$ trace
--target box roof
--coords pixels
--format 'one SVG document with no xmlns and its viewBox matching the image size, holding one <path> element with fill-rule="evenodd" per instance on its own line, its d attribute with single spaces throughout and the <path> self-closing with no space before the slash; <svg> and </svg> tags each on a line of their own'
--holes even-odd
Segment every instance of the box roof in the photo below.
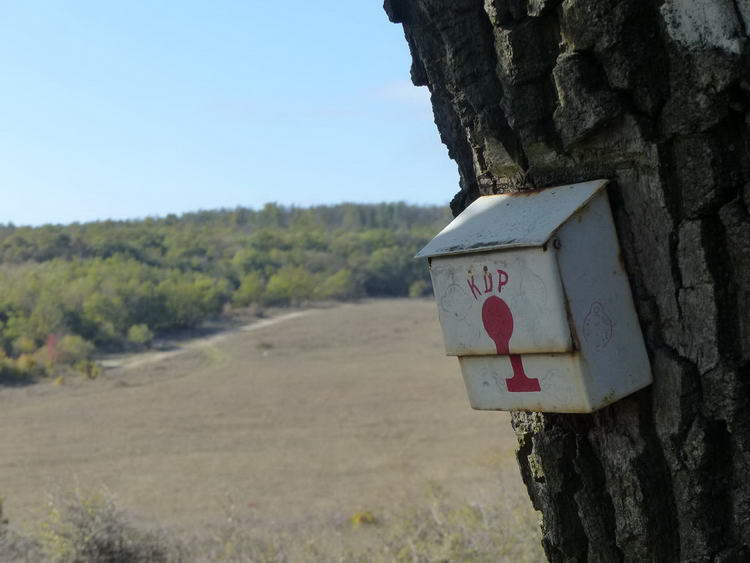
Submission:
<svg viewBox="0 0 750 563">
<path fill-rule="evenodd" d="M 563 223 L 584 206 L 609 182 L 605 178 L 586 182 L 507 194 L 489 195 L 479 197 L 427 244 L 416 256 L 418 258 L 486 251 L 496 249 L 543 246 Z"/>
</svg>

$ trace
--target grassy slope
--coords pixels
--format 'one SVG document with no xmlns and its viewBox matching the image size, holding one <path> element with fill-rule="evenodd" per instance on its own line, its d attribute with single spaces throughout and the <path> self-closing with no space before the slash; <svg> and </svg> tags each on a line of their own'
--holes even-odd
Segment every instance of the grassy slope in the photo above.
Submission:
<svg viewBox="0 0 750 563">
<path fill-rule="evenodd" d="M 14 521 L 36 520 L 48 489 L 106 485 L 124 505 L 146 518 L 188 530 L 201 529 L 224 518 L 227 493 L 242 513 L 258 516 L 261 527 L 306 522 L 339 522 L 361 509 L 380 514 L 419 496 L 425 483 L 433 481 L 461 499 L 486 501 L 522 487 L 512 452 L 515 444 L 506 413 L 478 413 L 469 408 L 455 358 L 444 358 L 434 303 L 420 300 L 385 300 L 321 310 L 252 332 L 237 332 L 161 362 L 110 371 L 104 378 L 76 387 L 42 385 L 16 389 L 0 389 L 3 431 L 0 435 L 0 477 L 7 515 Z"/>
</svg>

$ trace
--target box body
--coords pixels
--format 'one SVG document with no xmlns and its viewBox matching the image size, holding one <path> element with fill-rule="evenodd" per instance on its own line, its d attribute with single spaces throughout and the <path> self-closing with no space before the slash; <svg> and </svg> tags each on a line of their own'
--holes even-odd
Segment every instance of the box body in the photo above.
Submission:
<svg viewBox="0 0 750 563">
<path fill-rule="evenodd" d="M 458 356 L 472 408 L 484 410 L 525 410 L 551 412 L 591 412 L 651 384 L 651 371 L 620 251 L 604 184 L 578 196 L 582 203 L 569 212 L 541 243 L 543 232 L 525 246 L 507 245 L 484 250 L 480 248 L 431 256 L 430 268 L 447 354 Z M 490 202 L 506 213 L 512 207 L 511 203 Z M 492 222 L 489 213 L 483 213 L 483 219 Z M 503 229 L 501 224 L 490 228 Z"/>
<path fill-rule="evenodd" d="M 531 353 L 541 350 L 552 352 L 572 351 L 572 341 L 555 252 L 538 248 L 525 248 L 467 254 L 433 258 L 430 269 L 447 355 L 473 355 L 496 354 L 496 345 L 486 332 L 482 318 L 482 307 L 488 297 L 494 295 L 504 299 L 515 316 L 522 315 L 514 325 L 509 352 L 516 354 Z"/>
</svg>

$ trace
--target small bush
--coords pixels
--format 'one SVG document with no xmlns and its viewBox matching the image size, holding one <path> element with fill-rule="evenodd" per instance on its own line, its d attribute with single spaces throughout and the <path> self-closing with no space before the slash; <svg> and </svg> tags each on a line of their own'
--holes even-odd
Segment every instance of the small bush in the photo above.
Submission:
<svg viewBox="0 0 750 563">
<path fill-rule="evenodd" d="M 322 299 L 345 300 L 351 299 L 357 295 L 357 288 L 353 273 L 347 269 L 342 269 L 325 279 L 316 289 L 315 296 Z"/>
<path fill-rule="evenodd" d="M 77 335 L 71 335 L 70 334 L 62 337 L 56 344 L 56 350 L 57 362 L 64 364 L 68 364 L 72 365 L 89 359 L 94 350 L 94 345 Z"/>
<path fill-rule="evenodd" d="M 126 514 L 116 506 L 112 497 L 107 491 L 88 493 L 76 492 L 53 497 L 49 503 L 47 517 L 38 527 L 36 538 L 44 555 L 48 560 L 60 563 L 92 563 L 96 562 L 119 563 L 164 563 L 175 560 L 177 556 L 175 546 L 159 532 L 142 530 L 134 525 Z"/>
<path fill-rule="evenodd" d="M 21 336 L 13 341 L 12 346 L 13 353 L 16 355 L 27 354 L 31 354 L 36 350 L 37 346 L 35 341 L 31 338 L 27 336 Z"/>
<path fill-rule="evenodd" d="M 103 370 L 101 365 L 93 361 L 87 360 L 76 363 L 74 367 L 76 371 L 83 375 L 86 379 L 93 380 L 100 376 Z"/>
<path fill-rule="evenodd" d="M 24 369 L 20 369 L 18 360 L 10 358 L 4 358 L 0 360 L 0 385 L 5 384 L 20 384 L 32 382 L 39 375 L 43 375 L 44 369 L 37 365 L 33 360 L 25 359 L 21 362 Z M 30 356 L 24 356 L 24 358 L 30 358 Z"/>
<path fill-rule="evenodd" d="M 128 342 L 138 347 L 149 347 L 153 340 L 154 334 L 146 324 L 136 324 L 138 325 L 133 325 L 128 329 L 127 338 Z"/>
<path fill-rule="evenodd" d="M 265 287 L 264 281 L 261 275 L 257 272 L 251 272 L 242 278 L 239 288 L 235 292 L 233 296 L 233 301 L 236 306 L 248 306 L 261 300 Z"/>
<path fill-rule="evenodd" d="M 409 297 L 413 298 L 417 298 L 426 296 L 432 294 L 432 289 L 426 281 L 422 280 L 417 280 L 410 285 L 409 290 Z"/>
<path fill-rule="evenodd" d="M 354 513 L 350 519 L 353 527 L 358 527 L 364 525 L 375 524 L 377 521 L 375 517 L 371 512 L 367 511 L 362 511 Z"/>
<path fill-rule="evenodd" d="M 29 354 L 23 354 L 17 358 L 15 362 L 15 367 L 19 375 L 26 376 L 35 375 L 38 370 L 39 372 L 40 366 L 33 356 Z"/>
<path fill-rule="evenodd" d="M 263 295 L 264 304 L 271 305 L 297 305 L 312 298 L 314 292 L 316 287 L 316 280 L 314 276 L 303 268 L 290 266 L 285 266 L 277 271 L 269 280 Z"/>
</svg>

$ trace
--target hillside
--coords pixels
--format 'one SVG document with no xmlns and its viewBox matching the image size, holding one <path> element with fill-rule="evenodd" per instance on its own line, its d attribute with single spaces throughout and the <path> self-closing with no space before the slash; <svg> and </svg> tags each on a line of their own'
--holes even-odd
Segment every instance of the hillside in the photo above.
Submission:
<svg viewBox="0 0 750 563">
<path fill-rule="evenodd" d="M 90 360 L 95 351 L 147 348 L 155 336 L 196 326 L 208 318 L 235 307 L 283 306 L 313 300 L 349 300 L 363 297 L 421 295 L 429 291 L 427 267 L 411 257 L 449 219 L 447 208 L 410 206 L 401 202 L 372 205 L 347 204 L 294 209 L 268 203 L 262 210 L 244 209 L 205 211 L 161 218 L 36 227 L 0 226 L 0 382 L 9 383 L 72 368 L 94 378 L 100 368 Z"/>
</svg>

